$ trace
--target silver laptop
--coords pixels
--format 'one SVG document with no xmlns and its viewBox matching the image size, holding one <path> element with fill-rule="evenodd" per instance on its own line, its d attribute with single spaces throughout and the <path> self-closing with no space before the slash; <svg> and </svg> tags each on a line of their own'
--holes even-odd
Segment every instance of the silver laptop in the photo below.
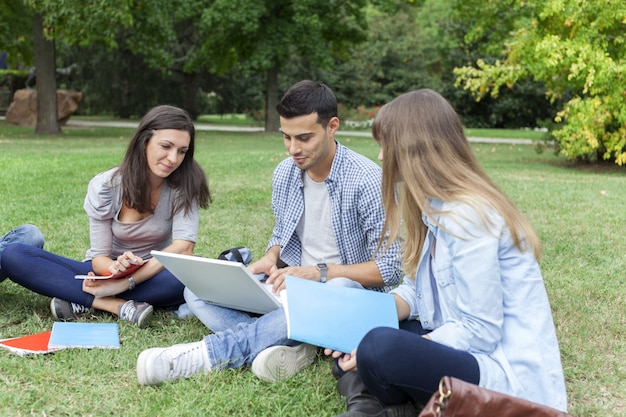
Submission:
<svg viewBox="0 0 626 417">
<path fill-rule="evenodd" d="M 201 299 L 213 304 L 238 310 L 261 314 L 265 314 L 280 307 L 281 303 L 279 294 L 271 292 L 271 285 L 263 282 L 263 275 L 253 275 L 243 263 L 157 251 L 151 251 L 152 255 L 180 281 Z"/>
</svg>

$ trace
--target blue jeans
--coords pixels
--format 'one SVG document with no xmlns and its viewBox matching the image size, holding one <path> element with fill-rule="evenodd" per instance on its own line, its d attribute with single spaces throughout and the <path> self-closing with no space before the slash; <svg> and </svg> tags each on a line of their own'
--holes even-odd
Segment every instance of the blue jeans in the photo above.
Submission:
<svg viewBox="0 0 626 417">
<path fill-rule="evenodd" d="M 196 316 L 207 328 L 215 333 L 231 329 L 241 323 L 250 323 L 256 320 L 257 316 L 241 311 L 215 305 L 207 302 L 201 299 L 186 287 L 183 294 L 188 307 L 192 314 Z M 327 282 L 327 284 L 338 285 L 346 287 L 363 289 L 363 286 L 357 282 L 346 278 L 335 278 Z"/>
<path fill-rule="evenodd" d="M 358 346 L 357 361 L 358 373 L 368 390 L 384 403 L 390 405 L 403 403 L 411 400 L 424 405 L 438 389 L 440 379 L 444 376 L 451 376 L 475 384 L 479 384 L 480 372 L 476 358 L 468 352 L 454 349 L 427 339 L 421 336 L 429 332 L 423 329 L 419 321 L 400 321 L 400 329 L 382 327 L 376 328 L 367 333 Z"/>
<path fill-rule="evenodd" d="M 78 274 L 84 275 L 93 270 L 91 261 L 77 261 L 57 255 L 36 247 L 19 244 L 13 244 L 5 248 L 2 261 L 3 270 L 12 281 L 26 288 L 39 294 L 51 297 L 56 297 L 88 307 L 92 306 L 94 296 L 81 290 L 83 281 L 73 278 Z M 132 290 L 124 292 L 116 296 L 122 299 L 148 302 L 156 307 L 171 308 L 178 306 L 184 301 L 182 294 L 184 287 L 168 270 L 164 269 L 151 278 L 139 284 Z"/>
<path fill-rule="evenodd" d="M 287 324 L 284 309 L 280 308 L 257 318 L 249 316 L 248 320 L 241 322 L 230 328 L 208 335 L 204 339 L 208 352 L 210 361 L 214 369 L 235 368 L 251 364 L 255 357 L 263 350 L 272 346 L 283 345 L 292 346 L 300 343 L 287 338 Z"/>
<path fill-rule="evenodd" d="M 44 244 L 44 237 L 41 231 L 36 226 L 28 224 L 25 224 L 10 231 L 0 239 L 0 283 L 7 277 L 2 268 L 2 254 L 6 246 L 13 243 L 21 243 L 27 245 L 43 248 Z"/>
<path fill-rule="evenodd" d="M 245 365 L 250 365 L 256 356 L 265 349 L 274 346 L 282 345 L 293 346 L 300 343 L 287 338 L 288 330 L 284 309 L 280 308 L 259 317 L 240 311 L 207 303 L 199 298 L 187 288 L 184 289 L 184 296 L 189 308 L 214 334 L 209 335 L 204 338 L 208 351 L 211 364 L 218 369 L 225 368 L 235 368 Z M 358 288 L 363 288 L 359 283 L 345 278 L 339 278 L 327 281 L 336 285 Z"/>
</svg>

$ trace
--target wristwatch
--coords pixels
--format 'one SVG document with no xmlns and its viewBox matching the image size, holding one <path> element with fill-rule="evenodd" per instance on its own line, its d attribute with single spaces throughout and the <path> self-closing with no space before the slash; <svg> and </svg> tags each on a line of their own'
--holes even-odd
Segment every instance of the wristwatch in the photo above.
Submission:
<svg viewBox="0 0 626 417">
<path fill-rule="evenodd" d="M 134 289 L 136 285 L 134 280 L 132 276 L 131 276 L 128 278 L 129 286 L 128 290 L 132 290 Z"/>
<path fill-rule="evenodd" d="M 319 263 L 318 262 L 317 267 L 320 272 L 320 281 L 321 283 L 325 283 L 327 280 L 327 274 L 328 268 L 326 263 Z"/>
</svg>

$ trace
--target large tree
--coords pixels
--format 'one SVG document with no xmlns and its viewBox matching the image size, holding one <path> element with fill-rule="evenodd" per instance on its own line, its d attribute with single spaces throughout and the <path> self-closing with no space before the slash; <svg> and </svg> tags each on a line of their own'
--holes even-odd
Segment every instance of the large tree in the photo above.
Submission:
<svg viewBox="0 0 626 417">
<path fill-rule="evenodd" d="M 61 132 L 57 120 L 55 42 L 59 40 L 74 45 L 84 45 L 95 42 L 100 42 L 110 46 L 115 46 L 114 34 L 120 26 L 127 26 L 131 24 L 131 16 L 129 10 L 132 0 L 117 0 L 97 1 L 86 3 L 81 0 L 66 0 L 62 2 L 53 2 L 45 0 L 22 0 L 22 14 L 33 16 L 32 25 L 37 80 L 37 120 L 36 133 L 45 134 L 57 134 Z M 11 4 L 15 4 L 17 0 L 7 0 Z"/>
<path fill-rule="evenodd" d="M 201 33 L 199 29 L 199 21 L 204 10 L 211 5 L 212 0 L 152 0 L 133 7 L 133 27 L 125 31 L 122 37 L 124 42 L 133 53 L 141 56 L 145 62 L 152 68 L 160 70 L 164 74 L 175 74 L 182 79 L 183 99 L 183 107 L 195 118 L 199 111 L 197 100 L 203 76 L 211 61 L 207 56 L 206 51 L 202 49 L 203 37 L 211 36 L 211 32 Z"/>
<path fill-rule="evenodd" d="M 426 85 L 425 78 L 428 76 L 424 62 L 416 19 L 417 8 L 408 3 L 399 5 L 391 10 L 370 6 L 366 10 L 366 18 L 368 30 L 367 41 L 351 47 L 348 59 L 337 58 L 332 67 L 318 70 L 324 79 L 328 80 L 336 91 L 340 103 L 349 108 L 380 105 L 407 91 Z"/>
<path fill-rule="evenodd" d="M 576 0 L 539 0 L 531 2 L 519 0 L 465 0 L 459 2 L 465 14 L 477 21 L 469 39 L 483 36 L 489 29 L 498 26 L 500 16 L 518 16 L 514 21 L 509 21 L 513 30 L 504 35 L 503 59 L 490 62 L 479 60 L 473 65 L 458 69 L 459 84 L 476 93 L 478 98 L 488 95 L 497 96 L 503 86 L 509 86 L 529 77 L 542 82 L 548 87 L 546 93 L 551 100 L 556 100 L 567 94 L 572 96 L 555 118 L 558 128 L 552 132 L 559 145 L 560 152 L 570 159 L 581 160 L 611 160 L 620 165 L 626 164 L 626 103 L 624 99 L 626 92 L 626 2 L 607 0 L 580 1 Z"/>
<path fill-rule="evenodd" d="M 36 85 L 37 93 L 37 119 L 35 133 L 40 134 L 60 134 L 61 130 L 59 125 L 57 116 L 56 71 L 56 63 L 55 42 L 46 38 L 43 17 L 40 13 L 36 12 L 33 15 L 33 33 L 36 75 L 37 79 Z"/>
<path fill-rule="evenodd" d="M 265 131 L 278 131 L 278 118 L 275 108 L 279 95 L 278 76 L 280 69 L 289 61 L 305 57 L 319 67 L 330 67 L 333 63 L 333 56 L 345 56 L 351 45 L 366 39 L 365 28 L 364 10 L 367 0 L 330 1 L 308 0 L 216 0 L 204 10 L 201 22 L 204 35 L 203 50 L 213 72 L 220 73 L 226 72 L 238 62 L 243 62 L 252 71 L 266 74 Z"/>
</svg>

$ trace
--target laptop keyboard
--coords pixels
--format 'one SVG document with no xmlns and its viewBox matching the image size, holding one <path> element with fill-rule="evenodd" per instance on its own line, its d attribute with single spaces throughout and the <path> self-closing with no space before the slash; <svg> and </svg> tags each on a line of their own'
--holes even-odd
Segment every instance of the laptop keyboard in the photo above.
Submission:
<svg viewBox="0 0 626 417">
<path fill-rule="evenodd" d="M 272 292 L 273 288 L 273 284 L 269 284 L 264 282 L 262 284 L 272 296 L 274 296 L 277 300 L 282 301 L 280 295 L 280 293 L 276 293 Z"/>
<path fill-rule="evenodd" d="M 268 276 L 264 274 L 256 274 L 254 275 L 272 296 L 282 303 L 282 300 L 280 296 L 280 293 L 276 293 L 272 292 L 273 284 L 270 284 L 265 281 L 268 277 Z"/>
</svg>

